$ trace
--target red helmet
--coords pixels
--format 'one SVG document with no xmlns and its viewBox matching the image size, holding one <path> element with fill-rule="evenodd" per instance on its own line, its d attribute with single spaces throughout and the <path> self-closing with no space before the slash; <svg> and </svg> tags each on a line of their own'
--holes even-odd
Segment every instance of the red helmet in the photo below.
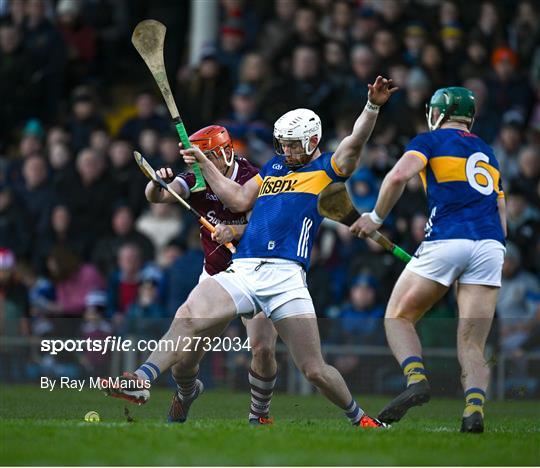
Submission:
<svg viewBox="0 0 540 468">
<path fill-rule="evenodd" d="M 201 129 L 196 132 L 189 137 L 190 142 L 198 146 L 205 153 L 210 152 L 216 157 L 222 157 L 227 165 L 227 166 L 231 166 L 234 160 L 234 151 L 231 139 L 228 132 L 223 126 L 212 125 Z M 226 150 L 230 149 L 228 157 Z"/>
</svg>

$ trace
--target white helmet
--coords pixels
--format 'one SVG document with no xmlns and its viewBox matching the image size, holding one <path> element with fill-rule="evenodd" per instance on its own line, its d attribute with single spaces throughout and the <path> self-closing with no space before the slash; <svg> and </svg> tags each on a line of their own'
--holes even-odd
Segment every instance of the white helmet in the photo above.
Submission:
<svg viewBox="0 0 540 468">
<path fill-rule="evenodd" d="M 316 150 L 317 146 L 309 150 L 310 137 L 317 136 L 320 143 L 322 135 L 322 126 L 320 118 L 316 113 L 309 109 L 300 108 L 288 112 L 283 115 L 275 122 L 273 135 L 274 139 L 274 146 L 277 154 L 284 154 L 279 140 L 300 140 L 303 148 L 307 155 L 309 156 Z"/>
</svg>

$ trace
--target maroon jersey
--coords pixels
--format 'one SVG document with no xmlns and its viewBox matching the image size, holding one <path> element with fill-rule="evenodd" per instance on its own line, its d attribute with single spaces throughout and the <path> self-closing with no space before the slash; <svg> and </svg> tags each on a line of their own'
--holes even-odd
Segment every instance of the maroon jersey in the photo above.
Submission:
<svg viewBox="0 0 540 468">
<path fill-rule="evenodd" d="M 190 205 L 202 214 L 212 225 L 223 224 L 241 225 L 247 223 L 246 213 L 234 213 L 224 206 L 217 196 L 207 183 L 206 190 L 197 192 L 191 192 L 189 200 Z M 213 275 L 225 270 L 231 262 L 232 253 L 226 248 L 222 247 L 211 239 L 211 235 L 207 229 L 201 226 L 201 240 L 204 253 L 205 263 L 205 269 L 208 274 Z M 241 185 L 244 184 L 259 172 L 259 169 L 254 166 L 247 160 L 243 158 L 236 158 L 234 165 L 234 171 L 230 178 Z M 177 179 L 183 184 L 185 189 L 188 190 L 195 185 L 195 175 L 192 173 L 182 173 L 177 175 Z M 232 241 L 235 246 L 237 241 Z"/>
</svg>

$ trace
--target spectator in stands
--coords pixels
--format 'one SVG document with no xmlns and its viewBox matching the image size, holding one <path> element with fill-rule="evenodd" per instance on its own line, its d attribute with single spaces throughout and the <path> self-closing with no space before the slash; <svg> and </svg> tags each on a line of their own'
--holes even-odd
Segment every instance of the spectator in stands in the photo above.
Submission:
<svg viewBox="0 0 540 468">
<path fill-rule="evenodd" d="M 460 67 L 460 76 L 461 80 L 465 80 L 471 78 L 483 79 L 489 75 L 490 68 L 489 61 L 489 57 L 487 49 L 483 42 L 477 37 L 472 36 L 468 40 L 466 46 L 466 55 L 467 57 L 465 61 Z"/>
<path fill-rule="evenodd" d="M 436 89 L 446 86 L 446 83 L 450 82 L 449 77 L 444 72 L 444 61 L 446 60 L 437 44 L 430 42 L 425 45 L 422 51 L 420 61 L 421 68 L 425 72 L 429 79 L 433 88 Z"/>
<path fill-rule="evenodd" d="M 169 121 L 165 118 L 157 113 L 155 96 L 151 91 L 145 90 L 138 93 L 135 102 L 137 115 L 127 120 L 121 128 L 119 134 L 120 138 L 129 140 L 134 146 L 139 140 L 140 134 L 144 129 L 149 128 L 156 130 L 159 134 L 163 134 L 170 130 L 170 126 Z"/>
<path fill-rule="evenodd" d="M 90 137 L 90 148 L 102 154 L 102 155 L 106 155 L 109 149 L 111 143 L 111 139 L 108 131 L 106 127 L 97 127 L 91 132 Z"/>
<path fill-rule="evenodd" d="M 378 283 L 374 277 L 367 274 L 360 274 L 353 281 L 349 294 L 349 298 L 350 302 L 344 305 L 341 309 L 338 317 L 339 329 L 338 343 L 359 344 L 365 345 L 372 344 L 384 344 L 384 329 L 383 325 L 384 307 L 378 303 L 377 296 Z"/>
<path fill-rule="evenodd" d="M 488 93 L 492 100 L 492 105 L 494 112 L 501 117 L 507 110 L 514 109 L 518 111 L 525 116 L 531 107 L 532 98 L 532 94 L 526 78 L 518 72 L 518 58 L 514 51 L 507 47 L 499 47 L 493 51 L 491 60 L 494 73 L 488 78 Z"/>
<path fill-rule="evenodd" d="M 56 200 L 56 195 L 51 183 L 48 180 L 48 169 L 46 160 L 37 154 L 28 158 L 24 161 L 23 172 L 24 185 L 17 192 L 17 196 L 26 212 L 32 220 L 31 231 L 33 236 L 39 237 L 45 235 L 51 215 L 52 209 Z"/>
<path fill-rule="evenodd" d="M 235 90 L 231 99 L 232 111 L 226 119 L 218 121 L 218 124 L 226 127 L 235 143 L 239 141 L 245 146 L 247 151 L 242 156 L 246 157 L 254 164 L 261 166 L 273 155 L 271 148 L 272 142 L 272 131 L 260 117 L 256 100 L 254 88 L 248 84 L 240 84 Z"/>
<path fill-rule="evenodd" d="M 504 114 L 502 118 L 502 125 L 500 128 L 497 139 L 493 147 L 494 152 L 500 166 L 500 170 L 504 180 L 510 180 L 516 176 L 518 172 L 518 155 L 523 143 L 523 131 L 522 133 L 523 120 L 521 114 L 511 111 Z M 495 109 L 492 109 L 493 113 L 497 118 Z"/>
<path fill-rule="evenodd" d="M 371 211 L 374 207 L 377 197 L 379 184 L 373 172 L 369 168 L 365 167 L 355 171 L 347 183 L 349 187 L 351 198 L 356 209 L 361 213 Z"/>
<path fill-rule="evenodd" d="M 159 166 L 166 166 L 171 168 L 176 175 L 181 172 L 185 172 L 185 166 L 181 157 L 179 157 L 178 146 L 178 135 L 169 133 L 161 138 L 159 144 L 159 159 L 160 163 Z"/>
<path fill-rule="evenodd" d="M 519 56 L 520 60 L 527 64 L 529 64 L 535 50 L 540 42 L 540 27 L 539 29 L 540 15 L 538 3 L 528 0 L 521 0 L 518 5 L 516 14 L 510 26 L 509 36 L 512 38 L 512 48 L 516 51 Z"/>
<path fill-rule="evenodd" d="M 187 236 L 187 241 L 183 246 L 181 255 L 177 256 L 169 267 L 165 270 L 166 278 L 166 284 L 167 298 L 165 302 L 167 314 L 169 316 L 173 316 L 180 305 L 186 300 L 191 291 L 197 283 L 203 267 L 203 255 L 201 249 L 199 237 L 199 228 L 196 224 L 190 227 Z"/>
<path fill-rule="evenodd" d="M 3 336 L 12 337 L 27 336 L 30 331 L 29 314 L 28 293 L 26 287 L 18 279 L 15 274 L 15 256 L 12 250 L 0 247 L 0 329 Z M 24 377 L 24 358 L 26 353 L 22 352 L 18 346 L 11 346 L 7 344 L 3 344 L 0 350 L 0 377 L 2 381 L 19 380 Z"/>
<path fill-rule="evenodd" d="M 97 104 L 89 89 L 83 88 L 78 88 L 73 92 L 72 99 L 72 114 L 67 125 L 67 129 L 71 135 L 71 146 L 74 152 L 76 153 L 90 146 L 90 135 L 95 129 L 104 127 L 105 123 L 97 108 Z"/>
<path fill-rule="evenodd" d="M 26 20 L 24 24 L 24 42 L 32 61 L 34 78 L 32 86 L 37 95 L 37 99 L 33 103 L 33 108 L 35 113 L 47 120 L 52 120 L 56 117 L 60 101 L 63 94 L 65 70 L 67 58 L 67 49 L 58 30 L 46 16 L 45 8 L 47 3 L 42 0 L 27 0 L 26 5 Z"/>
<path fill-rule="evenodd" d="M 274 60 L 276 56 L 286 45 L 293 32 L 293 22 L 298 5 L 298 0 L 276 0 L 274 3 L 274 18 L 270 19 L 263 27 L 262 32 L 259 36 L 259 40 L 258 49 L 261 53 L 270 63 L 274 64 Z"/>
<path fill-rule="evenodd" d="M 69 89 L 74 85 L 85 82 L 93 75 L 97 51 L 97 40 L 95 30 L 86 23 L 82 15 L 82 2 L 71 0 L 60 0 L 56 7 L 58 26 L 60 32 L 66 45 L 68 54 L 67 71 L 67 81 Z"/>
<path fill-rule="evenodd" d="M 459 71 L 466 58 L 464 47 L 464 32 L 463 28 L 459 23 L 445 25 L 441 30 L 440 33 L 444 56 L 444 71 L 447 82 L 452 83 L 459 83 L 460 75 Z"/>
<path fill-rule="evenodd" d="M 373 36 L 379 27 L 380 25 L 380 21 L 374 10 L 370 6 L 365 6 L 358 10 L 357 15 L 353 18 L 350 33 L 350 38 L 351 44 L 367 43 L 371 42 Z"/>
<path fill-rule="evenodd" d="M 135 335 L 140 339 L 154 339 L 165 332 L 169 324 L 169 320 L 165 309 L 160 301 L 159 292 L 159 287 L 162 280 L 162 275 L 160 270 L 154 266 L 146 266 L 141 273 L 141 282 L 139 287 L 136 301 L 129 306 L 123 322 L 121 330 L 122 335 Z"/>
<path fill-rule="evenodd" d="M 154 260 L 155 251 L 151 240 L 145 235 L 137 231 L 135 228 L 133 210 L 124 202 L 120 201 L 114 208 L 112 219 L 112 234 L 101 238 L 95 246 L 92 256 L 93 262 L 105 275 L 109 275 L 114 268 L 116 263 L 116 259 L 122 246 L 126 244 L 133 244 L 137 245 L 143 263 Z"/>
<path fill-rule="evenodd" d="M 161 163 L 159 156 L 159 143 L 160 137 L 157 131 L 151 128 L 146 128 L 141 131 L 138 142 L 137 147 L 140 152 L 144 155 L 147 160 L 153 167 L 155 166 L 159 167 Z"/>
<path fill-rule="evenodd" d="M 9 129 L 21 124 L 29 117 L 33 99 L 36 98 L 33 87 L 31 85 L 33 72 L 31 59 L 23 45 L 21 31 L 12 23 L 2 23 L 0 27 L 0 81 L 2 85 L 0 89 L 0 121 L 5 122 L 9 121 L 11 125 L 0 125 L 0 140 L 11 140 Z"/>
<path fill-rule="evenodd" d="M 409 66 L 415 66 L 420 64 L 421 54 L 424 46 L 427 40 L 427 33 L 425 27 L 420 22 L 411 22 L 406 26 L 404 33 L 405 34 L 404 39 L 405 50 L 403 56 L 403 58 Z"/>
<path fill-rule="evenodd" d="M 0 182 L 0 246 L 11 249 L 17 256 L 29 256 L 32 243 L 31 231 L 28 229 L 29 223 L 27 214 L 14 197 L 13 190 L 7 183 Z"/>
<path fill-rule="evenodd" d="M 344 0 L 338 0 L 331 3 L 332 10 L 330 15 L 323 19 L 321 27 L 323 34 L 327 37 L 331 37 L 340 41 L 346 42 L 349 38 L 349 31 L 353 16 L 353 9 L 350 1 Z"/>
<path fill-rule="evenodd" d="M 366 45 L 355 45 L 351 51 L 350 56 L 351 65 L 353 73 L 346 87 L 345 95 L 343 100 L 350 106 L 360 108 L 364 105 L 367 98 L 365 91 L 367 84 L 372 82 L 375 72 L 376 59 L 371 49 Z"/>
<path fill-rule="evenodd" d="M 85 307 L 85 297 L 91 291 L 105 288 L 105 283 L 103 278 L 92 264 L 82 262 L 78 255 L 64 246 L 55 246 L 48 255 L 47 262 L 47 267 L 54 284 L 56 292 L 56 300 L 52 307 L 55 316 L 61 319 L 56 321 L 55 326 L 56 332 L 61 336 L 72 336 L 78 332 Z"/>
<path fill-rule="evenodd" d="M 52 171 L 52 183 L 55 190 L 58 194 L 60 189 L 76 177 L 76 173 L 70 149 L 66 143 L 58 142 L 53 144 L 49 147 L 48 156 L 48 161 Z"/>
<path fill-rule="evenodd" d="M 500 20 L 500 14 L 497 7 L 497 4 L 491 1 L 484 1 L 481 5 L 479 13 L 477 26 L 472 30 L 474 34 L 478 36 L 483 42 L 490 52 L 496 47 L 500 45 L 503 41 L 504 32 Z"/>
<path fill-rule="evenodd" d="M 460 18 L 460 13 L 459 9 L 455 0 L 443 0 L 439 5 L 439 25 L 442 26 L 459 22 Z"/>
<path fill-rule="evenodd" d="M 69 209 L 66 205 L 58 204 L 52 208 L 47 230 L 43 235 L 38 238 L 34 250 L 33 261 L 33 265 L 37 272 L 45 272 L 47 254 L 56 246 L 62 246 L 77 254 L 81 258 L 88 258 L 88 240 L 82 232 L 78 231 L 72 221 L 72 217 Z"/>
<path fill-rule="evenodd" d="M 59 192 L 71 210 L 74 217 L 74 222 L 80 231 L 86 233 L 88 237 L 93 242 L 101 237 L 108 231 L 111 208 L 115 198 L 115 188 L 105 171 L 105 159 L 101 154 L 87 147 L 77 155 L 76 164 L 77 176 L 59 187 Z"/>
<path fill-rule="evenodd" d="M 522 148 L 519 153 L 518 160 L 518 172 L 513 181 L 517 185 L 519 184 L 524 194 L 531 206 L 540 206 L 540 199 L 535 189 L 540 181 L 540 147 L 529 145 Z"/>
<path fill-rule="evenodd" d="M 228 74 L 233 84 L 238 84 L 238 71 L 241 60 L 246 47 L 246 33 L 244 25 L 239 18 L 231 18 L 227 19 L 220 29 L 219 42 L 219 50 L 218 54 L 220 63 L 228 70 Z"/>
<path fill-rule="evenodd" d="M 184 227 L 183 215 L 178 206 L 165 203 L 150 203 L 147 211 L 138 218 L 135 224 L 136 230 L 146 236 L 151 240 L 158 255 L 167 244 L 181 233 Z"/>
<path fill-rule="evenodd" d="M 505 353 L 513 353 L 520 349 L 530 335 L 536 324 L 536 313 L 540 299 L 540 285 L 536 277 L 522 269 L 521 262 L 521 255 L 516 244 L 508 243 L 506 247 L 506 255 L 503 270 L 502 282 L 497 305 L 497 315 L 499 323 L 500 339 L 500 346 Z M 511 367 L 511 372 L 514 382 L 510 381 L 509 385 L 527 386 L 526 375 L 527 371 L 526 362 L 519 358 L 515 358 Z"/>
<path fill-rule="evenodd" d="M 475 118 L 472 130 L 473 133 L 479 136 L 487 142 L 492 143 L 497 135 L 497 128 L 499 117 L 495 115 L 493 111 L 488 107 L 489 103 L 488 92 L 487 87 L 484 81 L 478 78 L 468 78 L 463 84 L 463 86 L 471 90 L 475 97 Z M 504 171 L 501 171 L 504 179 L 508 178 Z"/>
<path fill-rule="evenodd" d="M 82 339 L 86 339 L 103 341 L 114 332 L 110 323 L 104 319 L 106 310 L 107 300 L 107 295 L 105 291 L 101 290 L 89 291 L 85 298 L 85 309 L 80 331 Z M 97 351 L 86 350 L 80 357 L 80 362 L 84 368 L 87 376 L 101 376 L 106 375 L 108 367 L 107 366 L 109 359 L 107 354 Z"/>
<path fill-rule="evenodd" d="M 137 166 L 133 156 L 133 147 L 129 141 L 120 139 L 112 141 L 109 150 L 109 158 L 110 164 L 109 175 L 115 187 L 115 199 L 124 200 L 133 211 L 134 215 L 139 216 L 146 204 L 146 200 L 144 196 L 144 189 L 147 183 L 147 179 Z M 153 167 L 160 167 L 160 165 L 154 165 Z M 176 142 L 176 149 L 178 148 Z M 147 157 L 146 153 L 143 154 Z"/>
<path fill-rule="evenodd" d="M 140 283 L 140 277 L 143 265 L 142 257 L 140 249 L 136 244 L 127 243 L 121 246 L 118 251 L 117 260 L 117 268 L 109 277 L 107 289 L 108 302 L 107 311 L 109 317 L 111 317 L 116 325 L 120 326 L 128 309 L 136 300 Z"/>
<path fill-rule="evenodd" d="M 324 48 L 324 73 L 331 81 L 335 89 L 339 89 L 345 86 L 349 73 L 349 65 L 345 43 L 341 41 L 331 39 L 326 42 Z"/>
<path fill-rule="evenodd" d="M 376 56 L 378 73 L 382 75 L 387 76 L 389 66 L 398 60 L 399 50 L 399 42 L 392 31 L 388 29 L 380 29 L 375 33 L 372 44 L 372 48 Z"/>
<path fill-rule="evenodd" d="M 190 116 L 190 120 L 188 128 L 193 130 L 210 125 L 218 118 L 225 115 L 229 103 L 230 79 L 227 70 L 221 66 L 218 60 L 218 51 L 212 47 L 204 47 L 198 67 L 194 70 L 187 68 L 181 69 L 177 75 L 178 84 L 176 88 L 175 98 L 183 113 Z"/>
<path fill-rule="evenodd" d="M 275 87 L 269 94 L 267 101 L 263 105 L 264 118 L 268 121 L 274 121 L 281 115 L 292 108 L 305 107 L 312 109 L 317 112 L 326 125 L 331 125 L 332 109 L 334 97 L 334 90 L 331 84 L 322 73 L 321 63 L 318 50 L 311 46 L 301 45 L 294 48 L 292 55 L 291 76 Z"/>
<path fill-rule="evenodd" d="M 512 242 L 514 242 L 523 254 L 523 264 L 529 269 L 539 271 L 539 265 L 536 264 L 538 259 L 536 251 L 537 246 L 535 242 L 538 238 L 540 233 L 540 213 L 538 209 L 527 203 L 527 194 L 519 182 L 510 187 L 507 196 L 507 215 L 508 237 Z"/>
<path fill-rule="evenodd" d="M 251 86 L 257 106 L 259 106 L 263 101 L 272 85 L 273 78 L 267 62 L 262 54 L 254 52 L 250 52 L 245 54 L 240 65 L 239 78 L 240 84 L 246 84 Z"/>
</svg>

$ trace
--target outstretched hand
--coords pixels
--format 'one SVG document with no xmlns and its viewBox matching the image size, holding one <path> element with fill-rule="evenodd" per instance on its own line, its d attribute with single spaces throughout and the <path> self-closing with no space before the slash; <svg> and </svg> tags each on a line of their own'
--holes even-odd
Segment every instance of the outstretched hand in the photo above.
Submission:
<svg viewBox="0 0 540 468">
<path fill-rule="evenodd" d="M 368 98 L 371 103 L 378 106 L 381 106 L 386 103 L 392 94 L 396 92 L 399 88 L 397 86 L 393 86 L 392 80 L 384 78 L 382 76 L 378 76 L 373 84 L 368 84 Z"/>
</svg>

